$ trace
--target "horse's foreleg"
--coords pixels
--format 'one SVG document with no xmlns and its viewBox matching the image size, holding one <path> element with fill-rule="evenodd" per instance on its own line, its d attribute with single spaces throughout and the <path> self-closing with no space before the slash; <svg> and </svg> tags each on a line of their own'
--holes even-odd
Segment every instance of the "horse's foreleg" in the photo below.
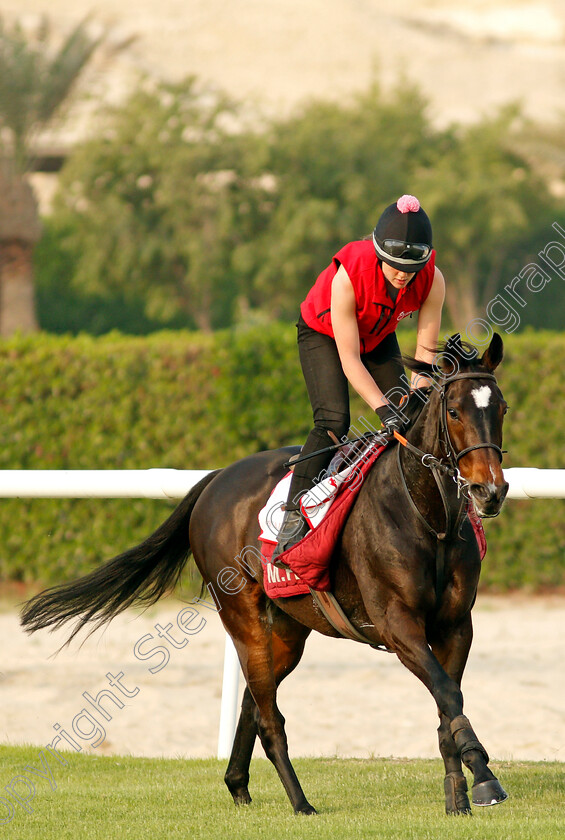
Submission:
<svg viewBox="0 0 565 840">
<path fill-rule="evenodd" d="M 393 649 L 406 667 L 420 679 L 434 697 L 440 714 L 446 720 L 440 724 L 440 737 L 445 749 L 451 772 L 456 774 L 453 778 L 453 797 L 461 796 L 463 784 L 459 775 L 461 765 L 453 760 L 454 752 L 449 741 L 450 734 L 454 742 L 457 754 L 474 775 L 473 803 L 479 805 L 489 805 L 504 801 L 508 796 L 488 767 L 488 754 L 477 738 L 468 720 L 463 714 L 463 697 L 458 682 L 446 672 L 428 645 L 423 618 L 416 616 L 403 603 L 388 606 L 382 637 L 385 644 Z"/>
<path fill-rule="evenodd" d="M 507 795 L 488 766 L 489 756 L 475 734 L 467 717 L 462 714 L 450 720 L 440 711 L 439 741 L 446 768 L 445 788 L 446 798 L 446 809 L 448 813 L 466 813 L 466 784 L 461 767 L 461 760 L 473 772 L 474 782 L 472 796 L 473 804 L 480 805 L 498 804 L 506 799 Z M 438 641 L 431 640 L 431 649 L 448 676 L 460 685 L 472 640 L 472 622 L 470 613 L 464 621 L 455 626 L 444 628 L 437 635 Z"/>
<path fill-rule="evenodd" d="M 276 703 L 277 678 L 275 674 L 275 664 L 274 650 L 279 644 L 278 637 L 273 633 L 265 611 L 265 598 L 259 587 L 249 583 L 237 597 L 239 604 L 236 610 L 235 605 L 224 599 L 221 617 L 234 642 L 255 708 L 256 729 L 266 754 L 275 767 L 292 805 L 296 813 L 307 814 L 316 813 L 305 797 L 289 758 L 283 717 Z M 241 714 L 246 716 L 240 729 L 241 741 L 245 751 L 240 762 L 232 751 L 230 762 L 233 779 L 239 771 L 240 783 L 247 773 L 254 739 L 248 723 L 248 715 L 251 707 L 249 703 Z M 294 667 L 292 653 L 284 664 L 281 658 L 279 668 L 287 673 Z M 302 645 L 298 646 L 301 654 L 308 631 L 303 627 Z M 245 801 L 245 792 L 240 786 L 238 795 Z"/>
<path fill-rule="evenodd" d="M 463 761 L 473 774 L 474 780 L 472 795 L 473 804 L 480 806 L 488 806 L 501 803 L 507 799 L 508 795 L 488 767 L 489 757 L 485 749 L 479 741 L 465 715 L 461 715 L 450 722 L 450 730 Z"/>
<path fill-rule="evenodd" d="M 449 718 L 438 709 L 440 723 L 438 729 L 439 748 L 444 762 L 445 769 L 444 788 L 446 813 L 450 815 L 471 814 L 471 809 L 467 792 L 468 788 L 466 779 L 462 769 L 461 757 L 451 732 Z M 432 651 L 448 676 L 460 686 L 472 640 L 472 625 L 470 617 L 455 629 L 444 630 L 438 634 L 438 640 L 430 642 Z"/>
</svg>

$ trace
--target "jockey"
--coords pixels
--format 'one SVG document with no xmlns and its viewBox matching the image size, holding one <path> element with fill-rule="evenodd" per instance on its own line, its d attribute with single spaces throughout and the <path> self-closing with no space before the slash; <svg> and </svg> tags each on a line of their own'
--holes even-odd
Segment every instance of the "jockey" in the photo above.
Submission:
<svg viewBox="0 0 565 840">
<path fill-rule="evenodd" d="M 300 454 L 307 455 L 328 447 L 334 435 L 340 440 L 346 435 L 350 425 L 348 382 L 377 415 L 388 434 L 403 430 L 402 421 L 387 398 L 387 393 L 402 390 L 401 377 L 404 372 L 395 330 L 400 320 L 418 310 L 416 359 L 433 362 L 439 334 L 445 287 L 443 275 L 435 265 L 431 223 L 416 197 L 404 195 L 384 210 L 370 238 L 349 243 L 334 256 L 330 265 L 320 274 L 301 306 L 297 327 L 299 355 L 313 412 L 314 425 Z M 273 559 L 307 535 L 309 527 L 299 507 L 300 499 L 314 484 L 316 479 L 328 466 L 332 453 L 324 452 L 295 465 L 284 517 Z"/>
</svg>

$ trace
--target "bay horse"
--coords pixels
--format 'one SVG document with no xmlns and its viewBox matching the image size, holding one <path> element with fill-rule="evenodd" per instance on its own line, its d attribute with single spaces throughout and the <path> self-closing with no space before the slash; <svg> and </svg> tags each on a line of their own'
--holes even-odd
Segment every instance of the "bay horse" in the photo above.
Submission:
<svg viewBox="0 0 565 840">
<path fill-rule="evenodd" d="M 493 373 L 503 357 L 503 341 L 496 332 L 482 356 L 454 335 L 442 348 L 435 365 L 405 359 L 406 366 L 427 378 L 427 389 L 413 391 L 404 411 L 412 421 L 405 440 L 389 445 L 367 473 L 336 543 L 331 565 L 332 590 L 350 623 L 374 646 L 386 646 L 427 687 L 437 704 L 439 747 L 445 767 L 445 805 L 447 814 L 468 814 L 471 810 L 462 762 L 473 772 L 473 804 L 490 805 L 504 801 L 508 796 L 488 766 L 489 757 L 464 713 L 460 684 L 472 641 L 471 611 L 477 594 L 481 562 L 476 537 L 466 511 L 469 496 L 481 518 L 498 515 L 508 488 L 501 467 L 502 428 L 506 405 Z M 213 588 L 221 620 L 234 643 L 247 683 L 225 781 L 236 805 L 251 803 L 248 787 L 251 756 L 257 734 L 277 772 L 296 814 L 315 814 L 302 789 L 289 758 L 283 717 L 277 705 L 277 685 L 297 667 L 311 630 L 334 637 L 339 635 L 307 594 L 273 601 L 265 596 L 259 545 L 258 513 L 286 471 L 288 459 L 298 447 L 256 453 L 202 478 L 152 536 L 77 581 L 46 589 L 23 606 L 22 624 L 29 633 L 77 619 L 68 642 L 86 625 L 91 631 L 133 604 L 151 605 L 174 587 L 191 552 L 205 584 Z"/>
</svg>

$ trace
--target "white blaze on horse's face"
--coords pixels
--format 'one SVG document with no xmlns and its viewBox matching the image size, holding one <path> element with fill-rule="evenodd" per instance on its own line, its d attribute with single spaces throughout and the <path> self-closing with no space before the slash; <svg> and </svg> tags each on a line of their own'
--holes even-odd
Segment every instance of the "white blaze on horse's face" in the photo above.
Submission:
<svg viewBox="0 0 565 840">
<path fill-rule="evenodd" d="M 492 394 L 491 388 L 487 385 L 486 385 L 473 389 L 471 393 L 474 399 L 476 405 L 479 409 L 487 407 L 490 401 Z"/>
<path fill-rule="evenodd" d="M 498 516 L 508 488 L 501 466 L 502 425 L 505 403 L 496 384 L 481 384 L 480 379 L 486 375 L 477 371 L 477 381 L 452 386 L 446 408 L 447 429 L 454 452 L 458 454 L 457 460 L 461 476 L 466 482 L 476 510 L 481 517 Z"/>
</svg>

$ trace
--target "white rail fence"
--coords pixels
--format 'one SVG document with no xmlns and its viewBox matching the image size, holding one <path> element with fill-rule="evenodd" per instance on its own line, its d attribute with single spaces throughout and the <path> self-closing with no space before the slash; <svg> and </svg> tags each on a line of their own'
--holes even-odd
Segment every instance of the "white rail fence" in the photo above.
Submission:
<svg viewBox="0 0 565 840">
<path fill-rule="evenodd" d="M 184 470 L 155 468 L 144 470 L 0 470 L 0 498 L 121 498 L 180 499 L 199 481 L 211 471 L 207 470 Z M 509 468 L 504 471 L 504 475 L 509 484 L 508 498 L 522 499 L 553 498 L 565 498 L 565 469 Z"/>
<path fill-rule="evenodd" d="M 0 498 L 117 498 L 182 499 L 191 488 L 210 471 L 204 470 L 149 469 L 145 470 L 0 470 Z M 503 472 L 509 484 L 508 498 L 519 499 L 565 498 L 565 469 L 509 468 Z M 226 633 L 223 680 L 217 758 L 227 758 L 230 753 L 236 726 L 239 677 L 240 671 L 236 652 L 230 638 Z"/>
</svg>

